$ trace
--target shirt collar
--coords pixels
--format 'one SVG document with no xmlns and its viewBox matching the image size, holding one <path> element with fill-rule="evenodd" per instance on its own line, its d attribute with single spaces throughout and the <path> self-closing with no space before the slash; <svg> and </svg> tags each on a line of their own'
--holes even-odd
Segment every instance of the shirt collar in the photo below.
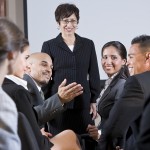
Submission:
<svg viewBox="0 0 150 150">
<path fill-rule="evenodd" d="M 118 72 L 114 74 L 109 78 L 113 79 L 118 73 Z"/>
<path fill-rule="evenodd" d="M 16 76 L 12 75 L 6 75 L 6 79 L 7 78 L 11 80 L 17 84 L 17 85 L 21 85 L 22 86 L 27 90 L 28 90 L 27 85 L 27 81 L 24 80 Z"/>
<path fill-rule="evenodd" d="M 107 84 L 107 88 L 108 87 L 114 78 L 118 73 L 118 72 L 114 74 L 106 80 L 105 84 Z"/>
</svg>

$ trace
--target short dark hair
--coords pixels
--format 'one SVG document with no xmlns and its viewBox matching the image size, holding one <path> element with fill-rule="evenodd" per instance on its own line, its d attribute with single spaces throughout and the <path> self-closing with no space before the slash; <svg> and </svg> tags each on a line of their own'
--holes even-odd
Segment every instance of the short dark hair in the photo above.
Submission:
<svg viewBox="0 0 150 150">
<path fill-rule="evenodd" d="M 102 48 L 101 54 L 103 57 L 103 53 L 104 49 L 110 46 L 112 46 L 116 48 L 118 52 L 122 59 L 127 59 L 127 52 L 125 47 L 121 42 L 117 41 L 111 41 L 109 42 L 108 42 L 105 44 L 104 45 Z"/>
<path fill-rule="evenodd" d="M 133 39 L 131 42 L 132 46 L 134 44 L 139 44 L 139 48 L 140 47 L 142 52 L 150 51 L 150 36 L 148 35 L 142 35 L 138 36 L 134 38 Z"/>
<path fill-rule="evenodd" d="M 6 57 L 8 52 L 13 51 L 20 51 L 21 46 L 21 42 L 24 38 L 24 35 L 20 29 L 12 22 L 5 18 L 0 18 L 0 62 L 2 62 Z"/>
<path fill-rule="evenodd" d="M 77 5 L 66 3 L 62 4 L 61 4 L 56 8 L 55 13 L 55 18 L 58 23 L 60 23 L 60 20 L 64 19 L 62 18 L 67 18 L 71 16 L 73 14 L 75 14 L 76 17 L 78 22 L 79 22 L 79 17 L 80 19 L 79 14 L 79 9 L 75 6 Z"/>
</svg>

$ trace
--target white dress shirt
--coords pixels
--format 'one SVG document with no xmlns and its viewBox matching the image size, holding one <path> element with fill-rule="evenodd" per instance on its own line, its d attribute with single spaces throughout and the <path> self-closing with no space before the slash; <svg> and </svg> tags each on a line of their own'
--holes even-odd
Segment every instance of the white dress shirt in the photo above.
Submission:
<svg viewBox="0 0 150 150">
<path fill-rule="evenodd" d="M 12 75 L 6 75 L 6 79 L 7 78 L 11 80 L 17 84 L 17 85 L 21 85 L 22 86 L 27 90 L 28 90 L 27 85 L 27 81 L 24 80 L 16 76 Z"/>
</svg>

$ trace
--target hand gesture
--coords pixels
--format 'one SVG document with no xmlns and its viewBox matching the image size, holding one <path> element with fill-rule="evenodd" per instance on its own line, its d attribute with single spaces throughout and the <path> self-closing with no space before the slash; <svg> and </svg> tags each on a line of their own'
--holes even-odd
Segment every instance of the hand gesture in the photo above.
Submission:
<svg viewBox="0 0 150 150">
<path fill-rule="evenodd" d="M 88 131 L 90 138 L 91 136 L 94 140 L 98 140 L 100 136 L 98 133 L 98 129 L 95 125 L 91 125 L 89 124 L 87 128 L 87 133 Z"/>
<path fill-rule="evenodd" d="M 83 86 L 82 88 L 81 84 L 76 84 L 78 83 L 74 82 L 66 86 L 67 81 L 65 78 L 64 80 L 59 86 L 58 90 L 58 94 L 62 103 L 66 103 L 72 100 L 77 96 L 81 95 L 83 92 Z"/>
</svg>

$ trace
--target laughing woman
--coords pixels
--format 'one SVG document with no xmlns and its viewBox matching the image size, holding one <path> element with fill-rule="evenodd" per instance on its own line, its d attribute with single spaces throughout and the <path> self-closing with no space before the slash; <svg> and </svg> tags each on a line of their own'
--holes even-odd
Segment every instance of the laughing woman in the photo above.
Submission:
<svg viewBox="0 0 150 150">
<path fill-rule="evenodd" d="M 99 128 L 99 132 L 103 130 L 103 126 L 107 120 L 109 116 L 109 113 L 111 113 L 111 110 L 115 103 L 119 98 L 120 97 L 124 87 L 126 80 L 129 76 L 129 72 L 127 66 L 126 67 L 127 57 L 127 53 L 126 49 L 124 45 L 118 41 L 112 41 L 107 43 L 103 46 L 101 54 L 102 54 L 102 59 L 101 61 L 103 69 L 109 78 L 106 80 L 105 85 L 100 94 L 99 98 L 97 102 L 97 109 L 99 114 L 101 118 L 101 121 L 98 127 Z M 88 125 L 88 130 L 91 136 L 96 140 L 100 137 L 100 136 L 97 131 L 95 126 Z M 93 135 L 93 130 L 95 134 Z"/>
</svg>

